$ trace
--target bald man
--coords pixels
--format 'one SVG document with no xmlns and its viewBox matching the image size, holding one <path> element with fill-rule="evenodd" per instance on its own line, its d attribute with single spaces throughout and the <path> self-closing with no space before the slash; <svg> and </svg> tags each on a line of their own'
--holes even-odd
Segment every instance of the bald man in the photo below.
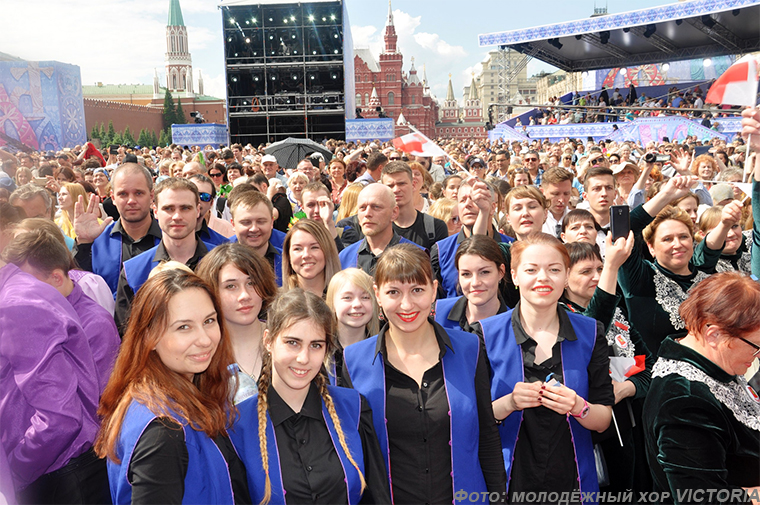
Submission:
<svg viewBox="0 0 760 505">
<path fill-rule="evenodd" d="M 341 251 L 340 258 L 342 268 L 358 267 L 373 276 L 378 257 L 388 248 L 400 243 L 414 243 L 396 234 L 393 228 L 393 221 L 398 218 L 399 210 L 393 192 L 389 187 L 379 184 L 369 184 L 359 193 L 357 205 L 359 224 L 364 235 L 362 240 L 353 244 Z M 424 250 L 420 245 L 414 244 L 418 247 Z"/>
</svg>

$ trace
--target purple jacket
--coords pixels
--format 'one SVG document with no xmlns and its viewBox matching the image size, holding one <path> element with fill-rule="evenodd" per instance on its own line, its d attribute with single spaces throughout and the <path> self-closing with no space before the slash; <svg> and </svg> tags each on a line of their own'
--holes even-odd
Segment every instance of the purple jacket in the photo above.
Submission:
<svg viewBox="0 0 760 505">
<path fill-rule="evenodd" d="M 96 369 L 99 395 L 103 392 L 109 378 L 118 353 L 121 340 L 113 318 L 105 308 L 86 295 L 78 283 L 74 281 L 74 289 L 66 298 L 72 306 L 80 319 L 82 327 L 89 343 Z"/>
<path fill-rule="evenodd" d="M 73 308 L 57 290 L 9 264 L 0 269 L 0 441 L 5 451 L 16 489 L 22 489 L 44 474 L 62 468 L 72 458 L 80 455 L 91 447 L 99 427 L 96 411 L 99 398 L 95 364 L 89 344 Z"/>
</svg>

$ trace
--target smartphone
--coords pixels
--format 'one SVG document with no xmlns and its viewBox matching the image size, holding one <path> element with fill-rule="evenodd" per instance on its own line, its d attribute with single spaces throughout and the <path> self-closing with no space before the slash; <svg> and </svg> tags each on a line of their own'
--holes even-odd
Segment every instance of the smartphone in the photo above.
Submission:
<svg viewBox="0 0 760 505">
<path fill-rule="evenodd" d="M 613 242 L 619 238 L 627 238 L 630 232 L 630 208 L 626 205 L 610 206 L 610 230 L 612 234 L 612 238 Z"/>
<path fill-rule="evenodd" d="M 109 149 L 109 154 L 114 155 L 118 154 L 118 150 L 119 146 L 117 145 L 111 145 Z"/>
<path fill-rule="evenodd" d="M 698 147 L 694 147 L 694 156 L 696 157 L 701 155 L 706 154 L 710 156 L 714 155 L 708 151 L 712 147 L 710 146 L 696 146 Z"/>
<path fill-rule="evenodd" d="M 37 186 L 46 187 L 48 180 L 47 178 L 43 177 L 35 177 L 32 182 Z"/>
</svg>

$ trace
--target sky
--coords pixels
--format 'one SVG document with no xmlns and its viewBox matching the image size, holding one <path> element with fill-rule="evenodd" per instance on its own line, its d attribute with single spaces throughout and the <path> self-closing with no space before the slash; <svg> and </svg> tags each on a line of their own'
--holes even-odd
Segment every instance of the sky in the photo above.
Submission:
<svg viewBox="0 0 760 505">
<path fill-rule="evenodd" d="M 24 2 L 0 0 L 3 28 L 0 32 L 0 51 L 31 61 L 58 61 L 80 66 L 83 84 L 152 84 L 155 69 L 164 84 L 165 27 L 167 23 L 169 0 L 28 0 Z M 503 31 L 581 19 L 592 15 L 595 5 L 604 6 L 601 0 L 547 0 L 535 1 L 511 0 L 395 0 L 392 5 L 399 49 L 404 54 L 404 70 L 409 71 L 411 56 L 421 76 L 424 64 L 432 93 L 441 100 L 445 97 L 449 74 L 451 74 L 455 95 L 461 100 L 463 86 L 469 85 L 472 72 L 492 48 L 480 48 L 477 42 L 478 34 Z M 189 48 L 192 55 L 196 93 L 199 70 L 203 74 L 205 94 L 225 97 L 225 86 L 221 13 L 216 0 L 180 0 L 184 21 L 188 28 Z M 388 0 L 346 0 L 354 47 L 369 47 L 376 57 L 383 48 L 383 33 L 388 11 Z M 608 13 L 631 11 L 631 1 L 607 0 Z M 637 0 L 637 9 L 672 3 L 672 0 Z M 553 68 L 534 60 L 528 67 L 529 75 Z"/>
</svg>

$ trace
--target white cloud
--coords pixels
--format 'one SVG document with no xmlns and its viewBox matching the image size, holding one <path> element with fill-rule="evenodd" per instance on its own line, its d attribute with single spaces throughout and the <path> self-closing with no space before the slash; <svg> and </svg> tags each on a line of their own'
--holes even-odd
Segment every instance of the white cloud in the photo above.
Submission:
<svg viewBox="0 0 760 505">
<path fill-rule="evenodd" d="M 414 35 L 414 39 L 418 44 L 424 48 L 434 52 L 441 56 L 449 58 L 462 58 L 468 55 L 462 46 L 453 46 L 442 40 L 438 34 L 434 34 L 423 32 L 421 32 Z"/>
<path fill-rule="evenodd" d="M 222 98 L 226 97 L 226 83 L 224 73 L 218 74 L 209 74 L 205 68 L 197 69 L 203 72 L 204 94 L 207 95 Z M 198 84 L 198 72 L 195 71 L 194 82 L 195 92 L 199 93 Z"/>
</svg>

